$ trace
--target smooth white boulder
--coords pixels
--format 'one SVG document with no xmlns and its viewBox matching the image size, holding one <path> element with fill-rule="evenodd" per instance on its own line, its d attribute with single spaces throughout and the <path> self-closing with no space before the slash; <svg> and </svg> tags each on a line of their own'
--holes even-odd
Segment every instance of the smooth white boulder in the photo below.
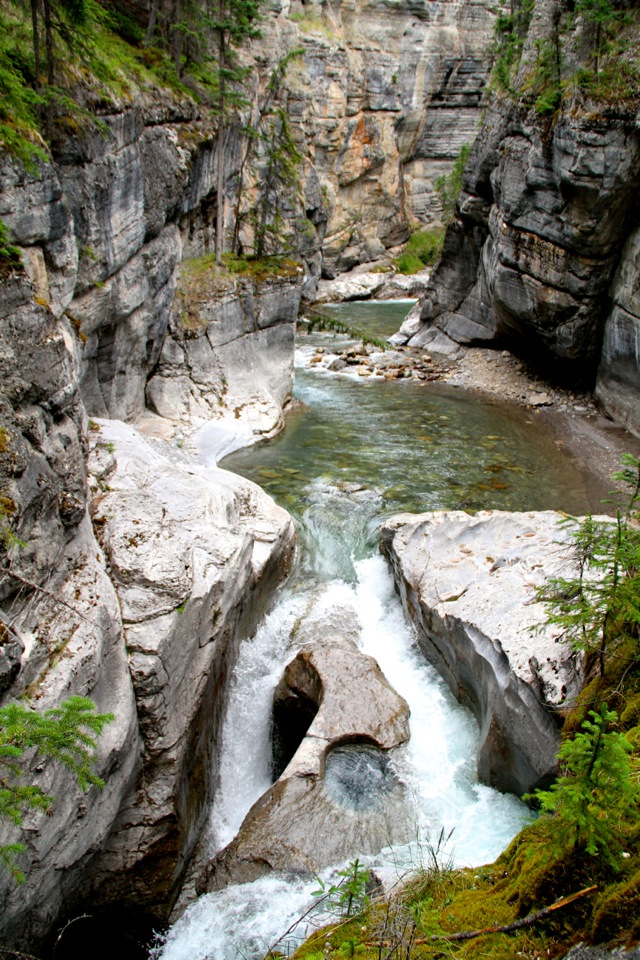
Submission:
<svg viewBox="0 0 640 960">
<path fill-rule="evenodd" d="M 558 525 L 563 515 L 552 511 L 519 513 L 481 511 L 472 516 L 461 511 L 439 511 L 420 515 L 403 514 L 392 518 L 382 526 L 382 549 L 391 562 L 404 607 L 418 628 L 420 643 L 428 658 L 435 664 L 458 699 L 473 710 L 481 729 L 477 771 L 482 780 L 502 790 L 525 793 L 554 775 L 562 713 L 579 691 L 583 678 L 581 657 L 563 640 L 560 628 L 546 625 L 546 607 L 536 600 L 535 590 L 551 575 L 570 575 L 570 529 Z"/>
</svg>

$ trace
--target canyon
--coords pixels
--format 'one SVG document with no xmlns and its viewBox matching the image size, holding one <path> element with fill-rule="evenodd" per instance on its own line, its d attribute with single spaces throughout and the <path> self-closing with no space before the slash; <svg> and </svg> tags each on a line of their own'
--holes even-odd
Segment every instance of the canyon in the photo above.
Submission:
<svg viewBox="0 0 640 960">
<path fill-rule="evenodd" d="M 238 653 L 291 568 L 297 545 L 292 519 L 256 485 L 216 466 L 223 454 L 281 431 L 292 404 L 294 331 L 301 303 L 316 300 L 318 285 L 360 265 L 387 263 L 416 226 L 438 223 L 442 212 L 435 181 L 450 170 L 463 145 L 474 143 L 454 217 L 447 228 L 441 257 L 399 341 L 437 352 L 451 344 L 493 345 L 532 357 L 551 377 L 591 379 L 604 412 L 640 435 L 638 352 L 640 237 L 637 227 L 640 145 L 636 115 L 624 110 L 562 114 L 553 123 L 487 88 L 497 7 L 478 0 L 309 4 L 283 1 L 269 9 L 261 38 L 242 56 L 254 66 L 249 112 L 255 112 L 273 67 L 284 53 L 296 51 L 278 92 L 300 154 L 299 189 L 281 205 L 291 260 L 264 275 L 236 274 L 214 267 L 217 148 L 214 125 L 195 101 L 165 90 L 100 106 L 101 129 L 57 140 L 51 161 L 30 172 L 6 157 L 0 170 L 0 215 L 25 266 L 3 277 L 0 299 L 0 478 L 4 516 L 15 540 L 2 546 L 0 687 L 4 700 L 26 696 L 41 710 L 76 692 L 117 715 L 99 742 L 96 771 L 107 785 L 82 795 L 52 763 L 32 763 L 30 773 L 57 801 L 53 818 L 35 817 L 27 823 L 27 881 L 20 889 L 1 874 L 2 943 L 11 948 L 36 946 L 88 902 L 102 909 L 131 909 L 164 921 L 171 913 L 211 804 L 222 711 Z M 473 703 L 485 735 L 479 763 L 483 779 L 519 793 L 549 778 L 560 735 L 545 713 L 580 682 L 580 668 L 573 660 L 552 684 L 543 654 L 538 665 L 513 674 L 498 657 L 480 691 L 452 674 L 446 680 Z M 533 734 L 525 724 L 508 770 L 491 751 L 534 705 L 545 744 L 534 758 L 520 748 Z M 248 877 L 243 860 L 263 856 L 265 826 L 256 810 L 253 841 L 242 838 L 217 866 L 220 874 Z M 228 233 L 245 143 L 234 127 L 224 152 Z M 561 3 L 539 0 L 525 51 L 525 65 Z M 446 619 L 426 610 L 424 597 L 403 571 L 399 588 L 418 620 Z M 290 793 L 322 765 L 308 745 L 303 764 L 273 790 Z M 495 716 L 491 683 L 507 671 L 511 714 Z M 392 733 L 376 745 L 390 750 L 405 739 L 401 706 L 393 699 Z M 341 733 L 376 741 L 370 725 L 357 716 Z M 254 239 L 246 221 L 239 236 L 248 249 Z M 343 658 L 349 638 L 335 645 Z M 472 663 L 461 674 L 484 671 Z"/>
</svg>

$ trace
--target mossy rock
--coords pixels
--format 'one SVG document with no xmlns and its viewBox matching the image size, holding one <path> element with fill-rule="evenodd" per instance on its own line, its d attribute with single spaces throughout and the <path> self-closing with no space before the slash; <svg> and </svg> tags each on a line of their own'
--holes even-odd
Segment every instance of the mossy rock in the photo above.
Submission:
<svg viewBox="0 0 640 960">
<path fill-rule="evenodd" d="M 592 937 L 595 942 L 608 941 L 622 936 L 634 938 L 640 936 L 640 869 L 631 878 L 607 888 L 603 896 L 599 899 L 594 915 L 592 931 Z"/>
<path fill-rule="evenodd" d="M 605 678 L 598 676 L 592 679 L 583 689 L 578 696 L 573 706 L 565 718 L 562 734 L 564 740 L 571 739 L 580 730 L 590 711 L 596 705 L 607 701 L 608 684 Z"/>
</svg>

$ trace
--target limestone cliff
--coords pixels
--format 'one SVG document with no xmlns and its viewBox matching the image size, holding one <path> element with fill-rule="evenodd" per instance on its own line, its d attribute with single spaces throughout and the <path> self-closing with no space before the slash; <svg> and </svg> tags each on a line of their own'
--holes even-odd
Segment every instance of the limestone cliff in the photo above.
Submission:
<svg viewBox="0 0 640 960">
<path fill-rule="evenodd" d="M 497 10 L 481 0 L 389 3 L 370 0 L 331 4 L 284 0 L 276 16 L 267 18 L 260 47 L 276 58 L 278 51 L 298 49 L 302 55 L 290 65 L 283 81 L 282 100 L 286 104 L 295 141 L 303 157 L 301 172 L 302 207 L 285 213 L 297 246 L 306 253 L 311 271 L 329 277 L 376 257 L 405 240 L 415 217 L 427 222 L 438 220 L 442 210 L 433 183 L 440 174 L 448 172 L 463 143 L 472 143 L 480 120 L 481 100 L 490 65 L 489 48 Z"/>
<path fill-rule="evenodd" d="M 208 318 L 225 350 L 206 358 L 186 331 L 191 382 L 203 409 L 163 408 L 170 421 L 148 413 L 144 392 L 163 352 L 182 259 L 206 251 L 214 140 L 192 104 L 161 96 L 154 103 L 116 109 L 104 118 L 102 133 L 59 147 L 57 161 L 29 173 L 8 162 L 2 168 L 1 216 L 21 250 L 25 270 L 5 270 L 0 287 L 0 347 L 1 381 L 0 482 L 2 501 L 0 681 L 3 698 L 29 697 L 35 707 L 49 707 L 72 693 L 93 697 L 99 709 L 117 715 L 100 741 L 97 768 L 107 787 L 84 794 L 51 762 L 32 764 L 31 776 L 57 800 L 53 817 L 33 816 L 26 825 L 27 850 L 20 863 L 27 880 L 19 889 L 7 873 L 0 874 L 0 942 L 9 947 L 34 946 L 88 898 L 97 906 L 127 903 L 161 917 L 168 912 L 210 799 L 216 735 L 226 681 L 241 639 L 249 634 L 273 588 L 287 571 L 294 540 L 290 518 L 255 486 L 216 469 L 195 466 L 194 450 L 147 440 L 135 429 L 116 422 L 135 419 L 154 433 L 170 438 L 203 420 L 235 413 L 217 401 L 225 383 L 250 377 L 242 402 L 266 407 L 248 422 L 240 441 L 247 443 L 255 432 L 277 429 L 292 388 L 291 349 L 302 279 L 298 269 L 282 281 L 280 297 L 274 277 L 239 280 L 208 294 Z M 262 352 L 276 342 L 267 376 Z M 2 843 L 15 839 L 13 830 L 2 825 Z M 220 437 L 207 441 L 220 449 Z"/>
<path fill-rule="evenodd" d="M 597 369 L 597 392 L 606 410 L 636 432 L 640 431 L 637 352 L 638 322 L 637 201 L 640 184 L 640 141 L 637 108 L 637 40 L 640 23 L 625 3 L 614 3 L 609 59 L 595 48 L 595 36 L 587 17 L 570 17 L 569 5 L 557 0 L 538 0 L 534 7 L 519 69 L 510 93 L 495 91 L 467 166 L 453 222 L 449 225 L 442 256 L 423 301 L 420 330 L 408 332 L 414 345 L 427 345 L 441 332 L 461 343 L 510 345 L 554 374 L 577 376 L 593 384 Z"/>
</svg>

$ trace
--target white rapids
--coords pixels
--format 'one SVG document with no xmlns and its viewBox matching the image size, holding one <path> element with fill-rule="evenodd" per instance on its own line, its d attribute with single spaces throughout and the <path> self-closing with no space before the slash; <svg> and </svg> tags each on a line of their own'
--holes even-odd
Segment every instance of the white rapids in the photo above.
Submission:
<svg viewBox="0 0 640 960">
<path fill-rule="evenodd" d="M 456 703 L 446 686 L 418 649 L 414 631 L 405 617 L 385 561 L 378 555 L 350 561 L 351 577 L 327 579 L 332 569 L 308 571 L 288 588 L 251 641 L 244 642 L 234 674 L 221 743 L 220 780 L 211 817 L 211 854 L 223 848 L 234 836 L 253 803 L 270 785 L 270 712 L 273 693 L 285 666 L 296 652 L 295 625 L 311 609 L 333 611 L 338 607 L 352 609 L 352 623 L 359 625 L 361 650 L 375 657 L 391 684 L 408 701 L 411 711 L 411 738 L 395 762 L 398 773 L 410 792 L 415 813 L 415 841 L 401 848 L 386 847 L 367 862 L 388 887 L 412 870 L 426 864 L 440 836 L 451 837 L 440 855 L 457 865 L 477 865 L 494 860 L 524 823 L 528 809 L 518 800 L 478 783 L 474 772 L 478 730 L 470 713 Z M 318 879 L 274 874 L 253 882 L 205 895 L 192 904 L 153 953 L 156 960 L 248 960 L 264 956 L 277 942 L 279 951 L 288 954 L 323 919 L 311 913 L 296 925 L 296 921 L 312 907 Z M 335 568 L 345 570 L 343 555 Z M 340 549 L 348 554 L 348 545 L 343 541 Z"/>
</svg>

